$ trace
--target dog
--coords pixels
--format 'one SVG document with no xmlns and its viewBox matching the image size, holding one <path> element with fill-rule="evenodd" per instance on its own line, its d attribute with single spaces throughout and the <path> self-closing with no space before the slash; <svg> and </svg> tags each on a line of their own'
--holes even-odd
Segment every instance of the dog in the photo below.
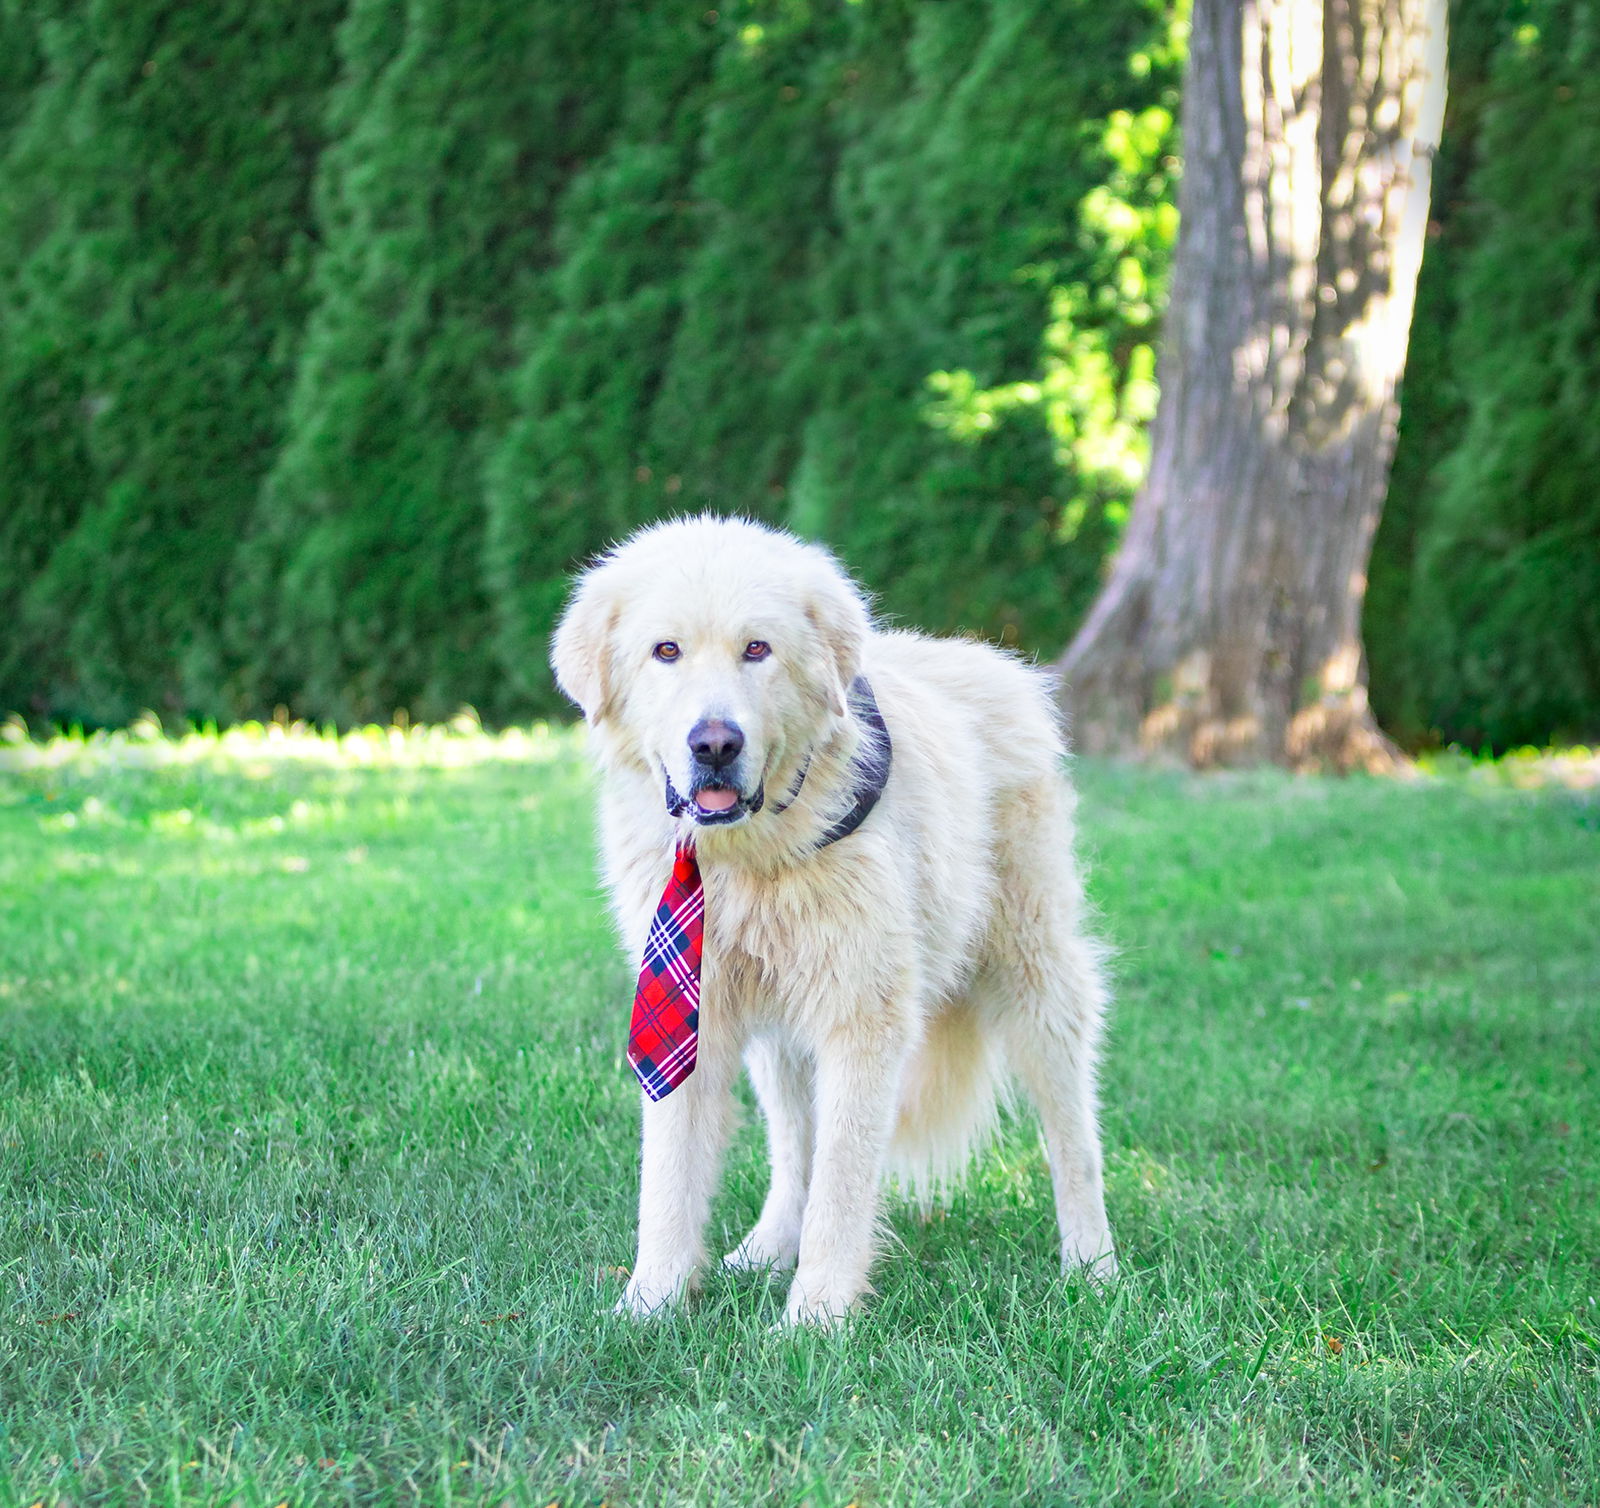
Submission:
<svg viewBox="0 0 1600 1508">
<path fill-rule="evenodd" d="M 1106 997 L 1103 950 L 1089 933 L 1060 731 L 1045 676 L 995 647 L 874 627 L 862 592 L 824 549 L 748 520 L 700 516 L 645 527 L 581 574 L 551 643 L 556 682 L 585 715 L 599 772 L 603 869 L 626 956 L 659 951 L 663 887 L 683 854 L 692 858 L 700 963 L 697 1026 L 684 1047 L 693 1071 L 661 1096 L 646 1079 L 637 1259 L 617 1309 L 640 1317 L 676 1307 L 707 1265 L 704 1233 L 743 1060 L 764 1117 L 772 1177 L 758 1220 L 723 1263 L 733 1269 L 793 1269 L 784 1322 L 828 1325 L 849 1316 L 867 1293 L 886 1174 L 923 1193 L 959 1176 L 989 1129 L 1012 1077 L 1037 1106 L 1052 1174 L 1063 1268 L 1102 1281 L 1116 1271 L 1104 1200 L 1094 1074 Z"/>
</svg>

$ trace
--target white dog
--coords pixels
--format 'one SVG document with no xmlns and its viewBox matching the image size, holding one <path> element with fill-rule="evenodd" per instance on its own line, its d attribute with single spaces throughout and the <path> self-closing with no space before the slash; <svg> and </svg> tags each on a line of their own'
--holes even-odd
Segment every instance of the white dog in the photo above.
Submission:
<svg viewBox="0 0 1600 1508">
<path fill-rule="evenodd" d="M 754 1229 L 724 1261 L 731 1267 L 795 1268 L 785 1320 L 825 1323 L 844 1316 L 868 1290 L 882 1176 L 892 1170 L 920 1188 L 960 1173 L 992 1118 L 1007 1068 L 1038 1106 L 1054 1184 L 1064 1268 L 1107 1277 L 1115 1268 L 1103 1197 L 1094 1072 L 1105 993 L 1098 946 L 1087 935 L 1060 736 L 1043 677 L 987 645 L 874 629 L 860 593 L 825 551 L 748 521 L 702 517 L 651 526 L 605 556 L 582 577 L 554 638 L 553 663 L 560 686 L 583 709 L 601 765 L 604 866 L 627 955 L 640 960 L 678 847 L 695 851 L 704 910 L 698 1041 L 687 1049 L 694 1070 L 660 1099 L 645 1098 L 638 1257 L 620 1307 L 640 1316 L 677 1304 L 705 1264 L 704 1229 L 733 1110 L 732 1092 L 743 1057 L 764 1113 L 772 1163 L 771 1186 Z"/>
</svg>

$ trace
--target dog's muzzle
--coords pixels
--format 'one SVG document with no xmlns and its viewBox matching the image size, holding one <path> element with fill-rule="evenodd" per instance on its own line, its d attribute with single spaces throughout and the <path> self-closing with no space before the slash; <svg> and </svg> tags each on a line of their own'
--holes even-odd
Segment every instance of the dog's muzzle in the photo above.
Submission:
<svg viewBox="0 0 1600 1508">
<path fill-rule="evenodd" d="M 686 739 L 691 761 L 691 784 L 687 797 L 680 795 L 666 776 L 666 798 L 668 809 L 675 817 L 689 815 L 700 825 L 728 825 L 760 810 L 764 802 L 764 786 L 759 786 L 753 795 L 744 795 L 737 773 L 745 746 L 745 735 L 733 720 L 717 716 L 700 718 L 689 731 Z"/>
</svg>

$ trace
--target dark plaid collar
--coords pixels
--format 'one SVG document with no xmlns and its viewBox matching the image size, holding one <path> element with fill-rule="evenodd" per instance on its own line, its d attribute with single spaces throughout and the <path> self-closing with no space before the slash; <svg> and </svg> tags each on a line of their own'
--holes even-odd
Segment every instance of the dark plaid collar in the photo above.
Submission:
<svg viewBox="0 0 1600 1508">
<path fill-rule="evenodd" d="M 850 835 L 866 820 L 880 799 L 887 784 L 892 764 L 892 741 L 866 676 L 858 675 L 849 688 L 848 699 L 850 710 L 864 727 L 865 736 L 851 763 L 854 793 L 851 808 L 821 835 L 815 846 L 819 849 Z M 809 755 L 785 800 L 773 808 L 774 814 L 783 811 L 798 797 L 809 769 Z"/>
</svg>

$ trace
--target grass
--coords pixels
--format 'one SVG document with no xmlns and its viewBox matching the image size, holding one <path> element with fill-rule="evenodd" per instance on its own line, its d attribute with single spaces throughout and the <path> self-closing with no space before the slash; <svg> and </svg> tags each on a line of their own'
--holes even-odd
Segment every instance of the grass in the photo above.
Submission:
<svg viewBox="0 0 1600 1508">
<path fill-rule="evenodd" d="M 1032 1127 L 1016 1122 L 936 1219 L 898 1210 L 874 1305 L 844 1336 L 774 1334 L 782 1285 L 717 1275 L 687 1317 L 638 1327 L 607 1315 L 631 1252 L 637 1105 L 622 1053 L 629 981 L 595 890 L 590 786 L 577 742 L 561 734 L 370 733 L 338 742 L 267 729 L 171 742 L 145 728 L 119 738 L 16 745 L 0 758 L 0 1502 L 684 1504 L 1592 1504 L 1600 1499 L 1600 1116 L 1600 804 L 1595 794 L 1459 772 L 1406 784 L 1177 775 L 1080 765 L 1093 894 L 1120 949 L 1119 998 L 1104 1079 L 1110 1205 L 1126 1276 L 1105 1296 L 1055 1279 L 1047 1174 Z M 759 1127 L 747 1117 L 713 1221 L 727 1244 L 754 1215 L 763 1185 Z"/>
</svg>

